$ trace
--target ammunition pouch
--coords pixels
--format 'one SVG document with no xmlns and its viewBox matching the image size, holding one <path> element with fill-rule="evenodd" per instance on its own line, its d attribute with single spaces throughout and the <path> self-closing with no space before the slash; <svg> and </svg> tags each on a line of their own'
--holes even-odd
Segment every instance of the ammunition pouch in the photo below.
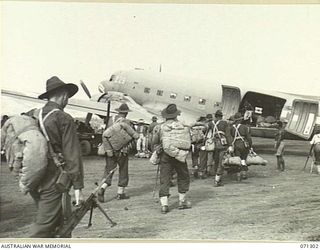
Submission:
<svg viewBox="0 0 320 250">
<path fill-rule="evenodd" d="M 71 180 L 67 172 L 63 170 L 62 170 L 55 184 L 55 187 L 57 191 L 61 193 L 65 193 L 68 192 L 71 184 Z"/>
</svg>

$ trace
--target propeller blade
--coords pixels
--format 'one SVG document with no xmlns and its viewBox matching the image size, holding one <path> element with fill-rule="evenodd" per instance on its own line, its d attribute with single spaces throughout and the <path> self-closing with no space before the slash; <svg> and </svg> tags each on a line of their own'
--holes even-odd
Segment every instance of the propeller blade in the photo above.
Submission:
<svg viewBox="0 0 320 250">
<path fill-rule="evenodd" d="M 90 92 L 87 87 L 81 79 L 80 82 L 80 83 L 84 91 L 91 100 L 91 96 Z"/>
<path fill-rule="evenodd" d="M 90 124 L 89 123 L 91 119 L 93 114 L 91 113 L 87 113 L 86 120 L 85 118 L 85 123 L 88 127 Z"/>
</svg>

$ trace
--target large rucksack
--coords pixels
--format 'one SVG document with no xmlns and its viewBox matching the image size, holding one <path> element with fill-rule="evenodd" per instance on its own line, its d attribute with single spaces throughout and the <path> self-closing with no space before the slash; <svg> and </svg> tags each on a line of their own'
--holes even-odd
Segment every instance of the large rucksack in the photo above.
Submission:
<svg viewBox="0 0 320 250">
<path fill-rule="evenodd" d="M 194 143 L 200 143 L 204 141 L 205 137 L 205 126 L 202 124 L 198 124 L 196 123 L 195 125 L 191 127 L 190 131 L 191 137 L 191 142 Z"/>
<path fill-rule="evenodd" d="M 20 190 L 25 194 L 32 190 L 37 188 L 45 172 L 47 165 L 47 161 L 48 148 L 47 141 L 41 132 L 37 120 L 25 115 L 12 116 L 9 120 L 8 119 L 2 128 L 1 135 L 1 146 L 5 149 L 7 161 L 10 168 L 16 176 L 20 176 L 19 181 Z"/>
<path fill-rule="evenodd" d="M 174 121 L 170 123 L 167 122 L 161 125 L 160 129 L 161 141 L 164 152 L 166 152 L 169 156 L 173 157 L 182 162 L 184 162 L 186 158 L 191 146 L 191 142 L 190 129 L 182 123 L 179 121 Z"/>
<path fill-rule="evenodd" d="M 116 120 L 110 127 L 105 130 L 102 136 L 103 146 L 104 144 L 105 151 L 116 150 L 120 150 L 124 147 L 127 146 L 130 141 L 135 138 L 137 139 L 139 136 L 133 128 L 125 122 L 124 123 L 124 119 L 120 118 L 121 119 Z"/>
</svg>

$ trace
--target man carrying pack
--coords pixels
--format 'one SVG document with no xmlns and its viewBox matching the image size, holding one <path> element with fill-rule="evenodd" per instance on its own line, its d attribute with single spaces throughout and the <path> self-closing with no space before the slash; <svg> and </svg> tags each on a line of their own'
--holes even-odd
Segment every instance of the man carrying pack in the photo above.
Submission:
<svg viewBox="0 0 320 250">
<path fill-rule="evenodd" d="M 151 151 L 153 151 L 152 147 L 151 146 L 152 139 L 153 135 L 153 131 L 156 125 L 157 127 L 158 123 L 157 120 L 159 119 L 155 116 L 153 116 L 152 119 L 152 123 L 149 125 L 148 130 L 148 147 L 150 148 L 147 148 Z"/>
<path fill-rule="evenodd" d="M 186 194 L 189 190 L 190 182 L 190 178 L 186 160 L 191 144 L 190 132 L 189 128 L 184 126 L 181 122 L 177 120 L 177 117 L 180 113 L 175 104 L 169 104 L 161 113 L 165 121 L 164 123 L 155 127 L 152 145 L 155 147 L 161 145 L 162 149 L 160 156 L 160 161 L 159 165 L 160 169 L 160 187 L 159 194 L 161 206 L 161 211 L 164 215 L 169 212 L 168 201 L 172 169 L 175 169 L 177 173 L 177 181 L 179 196 L 179 209 L 184 209 L 191 208 L 191 203 L 186 198 Z"/>
<path fill-rule="evenodd" d="M 205 139 L 205 135 L 207 130 L 206 121 L 206 117 L 202 116 L 200 116 L 197 120 L 191 127 L 191 140 L 192 144 L 191 153 L 192 162 L 193 174 L 195 178 L 199 178 L 201 179 L 205 178 L 205 176 L 207 165 L 207 153 L 204 149 L 200 149 L 203 147 Z"/>
<path fill-rule="evenodd" d="M 50 238 L 55 237 L 56 230 L 62 225 L 65 216 L 65 212 L 63 208 L 71 209 L 71 204 L 68 192 L 72 185 L 75 191 L 76 204 L 80 204 L 80 201 L 83 199 L 81 190 L 84 186 L 83 175 L 83 165 L 81 157 L 81 150 L 79 141 L 77 136 L 76 127 L 73 118 L 68 114 L 63 111 L 68 102 L 68 99 L 78 92 L 78 87 L 74 84 L 70 83 L 66 84 L 55 76 L 46 81 L 46 92 L 40 95 L 38 99 L 48 99 L 47 104 L 40 110 L 39 119 L 43 133 L 47 134 L 49 141 L 49 146 L 52 150 L 48 155 L 48 163 L 46 171 L 37 190 L 30 193 L 35 201 L 38 210 L 35 223 L 32 227 L 32 233 L 31 237 L 40 238 Z M 56 164 L 57 163 L 55 155 L 59 155 L 59 162 L 65 166 L 62 173 Z M 68 190 L 63 193 L 56 188 L 63 185 Z"/>
<path fill-rule="evenodd" d="M 232 145 L 233 146 L 229 146 L 228 150 L 229 152 L 233 152 L 234 150 L 235 155 L 240 157 L 241 161 L 241 165 L 239 170 L 237 174 L 237 180 L 241 182 L 241 179 L 248 179 L 247 174 L 248 168 L 246 162 L 247 157 L 249 153 L 250 148 L 252 148 L 252 141 L 250 132 L 250 128 L 246 125 L 241 122 L 247 123 L 243 121 L 243 117 L 240 113 L 236 113 L 233 118 L 234 119 L 234 123 L 231 127 L 230 129 L 230 133 L 227 134 L 228 140 L 228 142 L 233 142 L 228 144 Z"/>
<path fill-rule="evenodd" d="M 127 136 L 131 139 L 139 139 L 139 134 L 135 132 L 133 128 L 130 127 L 131 123 L 128 119 L 126 119 L 128 112 L 131 111 L 127 105 L 128 104 L 122 103 L 119 108 L 115 109 L 119 114 L 115 118 L 114 124 L 105 131 L 103 135 L 103 144 L 105 145 L 106 153 L 106 164 L 104 173 L 104 177 L 108 176 L 105 182 L 102 186 L 98 193 L 98 201 L 104 202 L 104 194 L 107 187 L 111 185 L 113 174 L 109 175 L 110 171 L 111 171 L 119 165 L 119 175 L 117 196 L 117 200 L 127 199 L 130 197 L 125 194 L 125 187 L 127 187 L 129 181 L 128 164 L 129 157 L 128 156 L 128 150 L 127 145 L 129 144 L 123 145 L 121 141 L 121 137 L 118 138 L 116 134 L 112 134 L 117 141 L 111 142 L 107 135 L 112 126 L 120 126 L 126 130 Z M 115 144 L 121 145 L 119 147 L 115 147 Z"/>
<path fill-rule="evenodd" d="M 228 125 L 227 121 L 222 120 L 223 116 L 222 111 L 218 109 L 215 113 L 215 119 L 208 124 L 209 130 L 211 130 L 214 138 L 215 146 L 214 151 L 210 152 L 208 152 L 208 163 L 209 173 L 213 176 L 215 177 L 214 184 L 215 188 L 223 185 L 221 179 L 224 170 L 222 164 L 222 160 L 223 154 L 226 149 L 228 144 L 226 139 L 226 135 L 229 130 L 228 129 Z M 213 164 L 214 161 L 214 166 Z"/>
</svg>

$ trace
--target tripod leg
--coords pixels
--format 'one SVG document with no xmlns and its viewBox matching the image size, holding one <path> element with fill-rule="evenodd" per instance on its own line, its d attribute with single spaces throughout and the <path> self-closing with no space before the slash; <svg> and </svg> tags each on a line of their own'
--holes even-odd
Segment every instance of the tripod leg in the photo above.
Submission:
<svg viewBox="0 0 320 250">
<path fill-rule="evenodd" d="M 103 209 L 100 205 L 101 204 L 96 203 L 96 205 L 98 208 L 104 215 L 109 221 L 111 223 L 111 227 L 115 226 L 116 224 L 117 226 L 117 223 L 113 221 L 112 220 Z"/>
<path fill-rule="evenodd" d="M 87 228 L 91 227 L 92 225 L 92 219 L 93 211 L 94 207 L 92 203 L 90 210 L 90 215 L 88 224 Z"/>
</svg>

